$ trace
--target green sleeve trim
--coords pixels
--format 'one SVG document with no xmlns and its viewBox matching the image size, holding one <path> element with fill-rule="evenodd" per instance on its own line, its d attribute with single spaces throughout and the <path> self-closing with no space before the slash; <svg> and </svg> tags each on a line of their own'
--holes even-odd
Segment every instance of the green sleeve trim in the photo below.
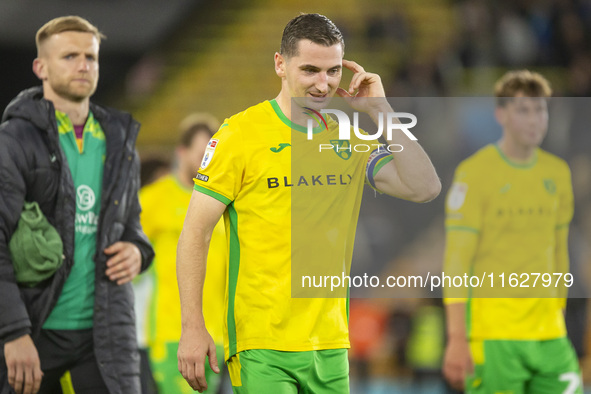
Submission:
<svg viewBox="0 0 591 394">
<path fill-rule="evenodd" d="M 228 123 L 224 123 L 218 130 L 220 130 L 225 127 L 228 126 Z"/>
<path fill-rule="evenodd" d="M 240 266 L 240 244 L 238 234 L 238 216 L 233 203 L 228 205 L 228 212 L 230 224 L 229 245 L 228 285 L 228 290 L 227 294 L 228 298 L 227 320 L 229 356 L 230 358 L 237 353 L 237 339 L 235 315 L 235 304 L 237 284 Z"/>
<path fill-rule="evenodd" d="M 373 174 L 374 178 L 376 175 L 382 167 L 388 163 L 393 160 L 393 156 L 391 155 L 384 158 L 376 164 L 374 168 Z"/>
<path fill-rule="evenodd" d="M 446 230 L 449 231 L 462 231 L 471 232 L 477 234 L 479 234 L 480 231 L 477 229 L 471 227 L 465 226 L 446 226 Z"/>
<path fill-rule="evenodd" d="M 227 205 L 231 203 L 231 200 L 224 196 L 218 193 L 208 189 L 199 185 L 195 185 L 193 189 L 209 196 L 214 198 L 219 201 Z"/>
<path fill-rule="evenodd" d="M 555 229 L 558 230 L 566 228 L 569 228 L 570 224 L 571 223 L 566 223 L 558 225 L 557 225 Z"/>
</svg>

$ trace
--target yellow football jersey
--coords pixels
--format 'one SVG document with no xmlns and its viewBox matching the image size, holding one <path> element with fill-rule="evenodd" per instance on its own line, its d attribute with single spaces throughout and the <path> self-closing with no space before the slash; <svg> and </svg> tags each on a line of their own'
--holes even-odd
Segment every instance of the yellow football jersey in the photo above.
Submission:
<svg viewBox="0 0 591 394">
<path fill-rule="evenodd" d="M 328 124 L 314 128 L 313 140 L 307 140 L 306 128 L 293 124 L 281 111 L 276 100 L 263 102 L 227 119 L 211 140 L 195 180 L 195 189 L 228 205 L 224 214 L 229 250 L 227 313 L 224 342 L 226 359 L 245 349 L 270 349 L 284 351 L 302 351 L 350 347 L 348 335 L 348 312 L 346 291 L 335 298 L 324 289 L 308 289 L 301 286 L 301 276 L 324 273 L 339 274 L 348 270 L 352 255 L 354 238 L 369 152 L 362 146 L 351 148 L 362 141 L 353 136 L 350 140 L 338 140 L 338 124 L 330 118 L 325 119 Z"/>
<path fill-rule="evenodd" d="M 150 240 L 155 251 L 155 259 L 147 274 L 152 278 L 152 289 L 147 293 L 149 298 L 148 317 L 141 328 L 147 331 L 148 346 L 158 347 L 170 342 L 178 342 L 181 334 L 181 324 L 180 301 L 176 273 L 176 250 L 191 196 L 192 190 L 186 187 L 173 175 L 167 175 L 141 189 L 139 197 L 142 208 L 140 219 L 145 233 Z M 203 312 L 207 328 L 216 343 L 221 344 L 223 340 L 224 299 L 227 252 L 223 222 L 221 219 L 214 229 L 208 254 L 208 263 L 203 293 Z M 158 357 L 158 349 L 153 349 L 154 356 Z"/>
<path fill-rule="evenodd" d="M 456 170 L 454 181 L 446 200 L 446 219 L 447 243 L 444 272 L 458 274 L 462 272 L 479 276 L 485 275 L 489 298 L 475 296 L 481 289 L 471 289 L 473 297 L 468 300 L 466 314 L 469 337 L 474 340 L 489 339 L 541 340 L 563 337 L 566 333 L 562 309 L 565 300 L 558 298 L 525 298 L 539 293 L 543 286 L 540 279 L 534 288 L 533 277 L 524 282 L 525 276 L 519 278 L 518 283 L 528 284 L 529 288 L 511 288 L 508 277 L 512 273 L 547 273 L 564 272 L 568 270 L 568 254 L 566 247 L 568 227 L 573 215 L 573 200 L 570 171 L 566 162 L 538 148 L 531 162 L 524 164 L 515 163 L 506 157 L 497 145 L 488 145 L 461 163 Z M 459 292 L 448 290 L 446 294 L 456 298 Z M 495 298 L 500 297 L 513 297 L 512 289 L 519 292 L 518 298 Z M 499 288 L 502 284 L 500 274 L 504 274 L 504 291 Z M 468 252 L 472 239 L 476 251 Z M 494 280 L 494 293 L 490 289 L 490 280 Z M 556 292 L 556 296 L 565 294 Z"/>
</svg>

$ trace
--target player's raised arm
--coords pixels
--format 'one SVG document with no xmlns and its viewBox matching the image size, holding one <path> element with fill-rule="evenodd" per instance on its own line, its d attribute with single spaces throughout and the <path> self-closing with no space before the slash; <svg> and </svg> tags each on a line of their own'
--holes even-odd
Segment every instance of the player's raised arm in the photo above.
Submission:
<svg viewBox="0 0 591 394">
<path fill-rule="evenodd" d="M 213 340 L 206 329 L 202 311 L 202 297 L 206 268 L 206 260 L 213 229 L 226 208 L 225 204 L 201 192 L 194 191 L 189 206 L 177 248 L 177 278 L 179 287 L 181 306 L 182 330 L 178 352 L 179 370 L 192 388 L 200 392 L 207 389 L 204 366 L 207 355 L 213 372 L 220 373 L 217 365 L 216 348 Z"/>
<path fill-rule="evenodd" d="M 438 196 L 441 190 L 441 183 L 429 158 L 418 142 L 409 139 L 402 131 L 392 133 L 392 139 L 386 140 L 390 144 L 398 144 L 404 147 L 403 151 L 392 155 L 394 159 L 382 167 L 374 178 L 376 188 L 386 194 L 415 202 L 429 202 Z M 353 109 L 367 113 L 377 125 L 379 121 L 379 115 L 394 112 L 385 97 L 385 92 L 379 75 L 366 72 L 363 67 L 355 62 L 343 59 L 343 66 L 352 71 L 354 74 L 348 89 L 337 88 L 337 94 L 348 102 Z"/>
</svg>

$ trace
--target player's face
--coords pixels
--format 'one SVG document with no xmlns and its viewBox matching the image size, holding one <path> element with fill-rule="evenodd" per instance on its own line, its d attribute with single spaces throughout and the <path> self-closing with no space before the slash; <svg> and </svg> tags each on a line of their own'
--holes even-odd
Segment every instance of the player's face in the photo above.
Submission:
<svg viewBox="0 0 591 394">
<path fill-rule="evenodd" d="M 182 148 L 180 155 L 180 160 L 184 162 L 184 167 L 188 172 L 187 176 L 194 176 L 197 172 L 201 164 L 205 151 L 207 144 L 210 140 L 210 136 L 204 132 L 198 132 L 193 138 L 190 146 L 186 148 Z"/>
<path fill-rule="evenodd" d="M 98 57 L 99 43 L 96 37 L 91 33 L 68 31 L 50 36 L 43 44 L 39 58 L 35 60 L 34 69 L 38 77 L 45 82 L 44 89 L 49 89 L 48 97 L 57 96 L 69 101 L 80 102 L 90 97 L 96 91 L 99 73 Z"/>
<path fill-rule="evenodd" d="M 502 126 L 509 140 L 523 148 L 533 148 L 539 146 L 546 135 L 548 127 L 548 112 L 546 98 L 526 97 L 520 91 L 515 98 L 505 105 L 505 107 L 499 108 L 498 119 Z"/>
<path fill-rule="evenodd" d="M 301 106 L 309 106 L 313 108 L 322 108 L 326 106 L 338 87 L 342 76 L 342 68 L 343 48 L 340 43 L 329 47 L 317 44 L 305 39 L 298 42 L 298 54 L 286 59 L 284 66 L 285 83 L 291 97 L 296 99 Z"/>
</svg>

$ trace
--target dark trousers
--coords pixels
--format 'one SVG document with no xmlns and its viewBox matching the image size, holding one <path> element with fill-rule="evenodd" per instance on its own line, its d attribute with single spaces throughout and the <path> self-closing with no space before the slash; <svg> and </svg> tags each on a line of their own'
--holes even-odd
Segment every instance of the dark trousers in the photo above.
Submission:
<svg viewBox="0 0 591 394">
<path fill-rule="evenodd" d="M 73 388 L 76 394 L 107 394 L 108 390 L 101 376 L 95 357 L 93 343 L 92 329 L 85 330 L 42 330 L 40 335 L 35 341 L 35 345 L 39 354 L 43 376 L 39 394 L 62 394 L 60 379 L 68 370 L 70 375 Z M 0 394 L 14 394 L 14 390 L 8 385 L 6 364 L 2 347 L 0 365 Z"/>
</svg>

